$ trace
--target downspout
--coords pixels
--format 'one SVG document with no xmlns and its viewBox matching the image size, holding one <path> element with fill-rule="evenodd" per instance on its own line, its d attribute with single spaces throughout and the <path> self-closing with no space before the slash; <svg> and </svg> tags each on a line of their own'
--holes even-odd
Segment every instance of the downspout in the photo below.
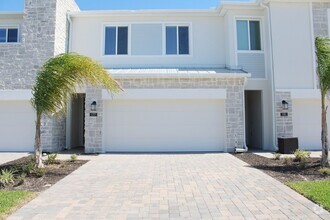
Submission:
<svg viewBox="0 0 330 220">
<path fill-rule="evenodd" d="M 67 14 L 67 18 L 69 25 L 69 33 L 67 37 L 68 38 L 67 42 L 68 44 L 66 49 L 67 49 L 66 53 L 70 53 L 71 51 L 72 34 L 72 22 L 69 11 Z"/>
<path fill-rule="evenodd" d="M 71 98 L 68 102 L 67 107 L 66 128 L 66 149 L 70 149 L 71 147 L 71 125 L 72 121 L 70 116 L 71 114 Z M 67 35 L 67 44 L 66 51 L 64 52 L 68 53 L 71 52 L 71 47 L 72 25 L 72 21 L 69 13 L 67 13 L 67 18 L 69 26 L 69 32 Z"/>
<path fill-rule="evenodd" d="M 246 144 L 246 130 L 245 123 L 246 125 L 245 109 L 245 96 L 244 91 L 246 90 L 243 90 L 243 95 L 242 108 L 244 112 L 243 115 L 243 127 L 244 125 L 243 134 L 243 139 L 244 137 L 243 144 L 243 148 L 235 148 L 235 153 L 246 153 L 248 150 L 248 148 Z M 245 78 L 244 85 L 246 85 L 247 79 L 248 78 Z"/>
<path fill-rule="evenodd" d="M 266 9 L 267 11 L 268 20 L 269 24 L 268 29 L 270 41 L 271 60 L 271 70 L 272 78 L 271 76 L 272 92 L 272 101 L 273 105 L 272 112 L 272 117 L 273 135 L 273 149 L 279 150 L 278 149 L 278 147 L 276 145 L 276 121 L 275 110 L 276 106 L 275 99 L 275 90 L 276 92 L 275 83 L 275 79 L 274 58 L 273 43 L 272 26 L 271 15 L 271 11 L 268 5 L 263 4 L 263 0 L 260 0 L 260 6 Z"/>
</svg>

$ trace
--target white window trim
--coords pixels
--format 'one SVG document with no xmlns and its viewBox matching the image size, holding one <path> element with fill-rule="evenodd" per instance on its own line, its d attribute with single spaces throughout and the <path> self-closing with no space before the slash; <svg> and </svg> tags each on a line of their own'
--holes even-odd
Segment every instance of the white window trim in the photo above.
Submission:
<svg viewBox="0 0 330 220">
<path fill-rule="evenodd" d="M 115 57 L 113 56 L 120 57 L 126 57 L 131 55 L 131 44 L 130 46 L 131 38 L 131 29 L 130 24 L 124 23 L 112 23 L 108 24 L 103 24 L 102 29 L 101 49 L 102 57 Z M 115 53 L 116 54 L 105 54 L 105 44 L 106 36 L 105 38 L 106 32 L 106 28 L 109 27 L 114 27 L 116 28 Z M 127 27 L 128 29 L 128 31 L 127 54 L 118 54 L 118 27 Z"/>
<path fill-rule="evenodd" d="M 239 53 L 264 53 L 264 41 L 263 26 L 263 21 L 262 17 L 235 17 L 235 22 L 234 20 L 235 26 L 234 24 L 235 30 L 235 38 L 236 52 Z M 239 20 L 243 21 L 247 21 L 248 25 L 248 43 L 249 49 L 247 50 L 239 50 L 238 47 L 238 40 L 237 25 L 237 21 L 239 21 Z M 261 50 L 251 50 L 250 31 L 250 21 L 259 21 L 260 23 L 260 38 Z"/>
<path fill-rule="evenodd" d="M 112 57 L 117 59 L 131 57 L 137 58 L 160 57 L 174 57 L 183 58 L 192 57 L 193 55 L 193 27 L 192 22 L 164 22 L 152 21 L 150 22 L 131 22 L 127 23 L 117 22 L 108 22 L 102 23 L 101 28 L 102 28 L 101 33 L 101 58 L 107 58 Z M 162 54 L 158 55 L 132 55 L 131 52 L 131 25 L 133 25 L 134 24 L 158 24 L 162 25 Z M 110 26 L 128 26 L 128 54 L 126 55 L 105 55 L 105 28 Z M 189 54 L 179 54 L 167 55 L 166 52 L 166 26 L 188 26 L 189 30 Z"/>
<path fill-rule="evenodd" d="M 6 29 L 6 42 L 0 42 L 0 44 L 18 44 L 22 43 L 20 41 L 20 26 L 18 25 L 0 25 L 0 29 Z M 17 36 L 18 34 L 17 38 L 17 42 L 8 42 L 8 29 L 17 29 L 18 31 Z"/>
</svg>

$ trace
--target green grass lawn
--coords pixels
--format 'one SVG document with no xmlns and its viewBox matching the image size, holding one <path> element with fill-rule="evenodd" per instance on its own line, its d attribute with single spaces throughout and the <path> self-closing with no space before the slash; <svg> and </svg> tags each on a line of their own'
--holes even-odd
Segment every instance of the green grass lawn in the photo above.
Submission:
<svg viewBox="0 0 330 220">
<path fill-rule="evenodd" d="M 287 185 L 311 200 L 321 205 L 326 209 L 330 211 L 330 180 L 325 180 L 323 181 L 311 181 L 295 182 L 291 182 L 287 183 Z"/>
<path fill-rule="evenodd" d="M 0 219 L 4 218 L 4 216 L 10 213 L 16 209 L 18 207 L 31 198 L 34 194 L 33 192 L 23 191 L 14 191 L 0 190 Z"/>
</svg>

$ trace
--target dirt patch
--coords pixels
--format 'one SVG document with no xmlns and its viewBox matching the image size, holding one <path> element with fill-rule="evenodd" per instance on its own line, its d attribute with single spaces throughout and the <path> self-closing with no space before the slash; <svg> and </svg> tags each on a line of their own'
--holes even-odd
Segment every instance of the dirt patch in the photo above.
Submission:
<svg viewBox="0 0 330 220">
<path fill-rule="evenodd" d="M 267 158 L 251 153 L 245 153 L 243 154 L 232 154 L 236 157 L 247 163 L 253 167 L 263 171 L 263 172 L 284 183 L 294 181 L 306 181 L 321 180 L 330 179 L 329 174 L 328 176 L 322 175 L 319 171 L 321 167 L 320 164 L 320 159 L 316 158 L 308 158 L 303 166 L 300 162 L 295 162 L 294 159 L 282 159 L 278 160 Z"/>
<path fill-rule="evenodd" d="M 15 178 L 14 183 L 4 186 L 0 184 L 0 189 L 13 190 L 25 190 L 37 192 L 40 192 L 45 190 L 77 169 L 88 161 L 77 160 L 75 161 L 62 161 L 56 160 L 54 164 L 45 165 L 44 170 L 40 171 L 30 172 L 32 173 L 26 172 L 28 166 L 33 160 L 33 156 L 29 156 L 13 161 L 9 162 L 0 166 L 0 171 L 5 169 L 14 171 Z"/>
</svg>

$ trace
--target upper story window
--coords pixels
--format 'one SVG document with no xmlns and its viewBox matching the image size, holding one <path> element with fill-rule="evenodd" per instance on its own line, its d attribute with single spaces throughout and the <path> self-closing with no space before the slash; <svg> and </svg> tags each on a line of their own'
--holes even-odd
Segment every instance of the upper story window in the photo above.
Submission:
<svg viewBox="0 0 330 220">
<path fill-rule="evenodd" d="M 166 54 L 169 55 L 178 55 L 176 54 L 183 55 L 189 55 L 189 27 L 187 26 L 166 26 Z"/>
<path fill-rule="evenodd" d="M 252 51 L 260 51 L 262 50 L 261 45 L 261 38 L 260 21 L 258 20 L 238 20 L 236 21 L 237 31 L 237 49 L 239 50 Z"/>
<path fill-rule="evenodd" d="M 107 55 L 127 55 L 128 53 L 128 27 L 126 26 L 107 26 L 105 29 L 105 49 L 104 54 Z"/>
<path fill-rule="evenodd" d="M 19 34 L 18 27 L 0 27 L 0 43 L 18 43 L 19 41 Z"/>
</svg>

